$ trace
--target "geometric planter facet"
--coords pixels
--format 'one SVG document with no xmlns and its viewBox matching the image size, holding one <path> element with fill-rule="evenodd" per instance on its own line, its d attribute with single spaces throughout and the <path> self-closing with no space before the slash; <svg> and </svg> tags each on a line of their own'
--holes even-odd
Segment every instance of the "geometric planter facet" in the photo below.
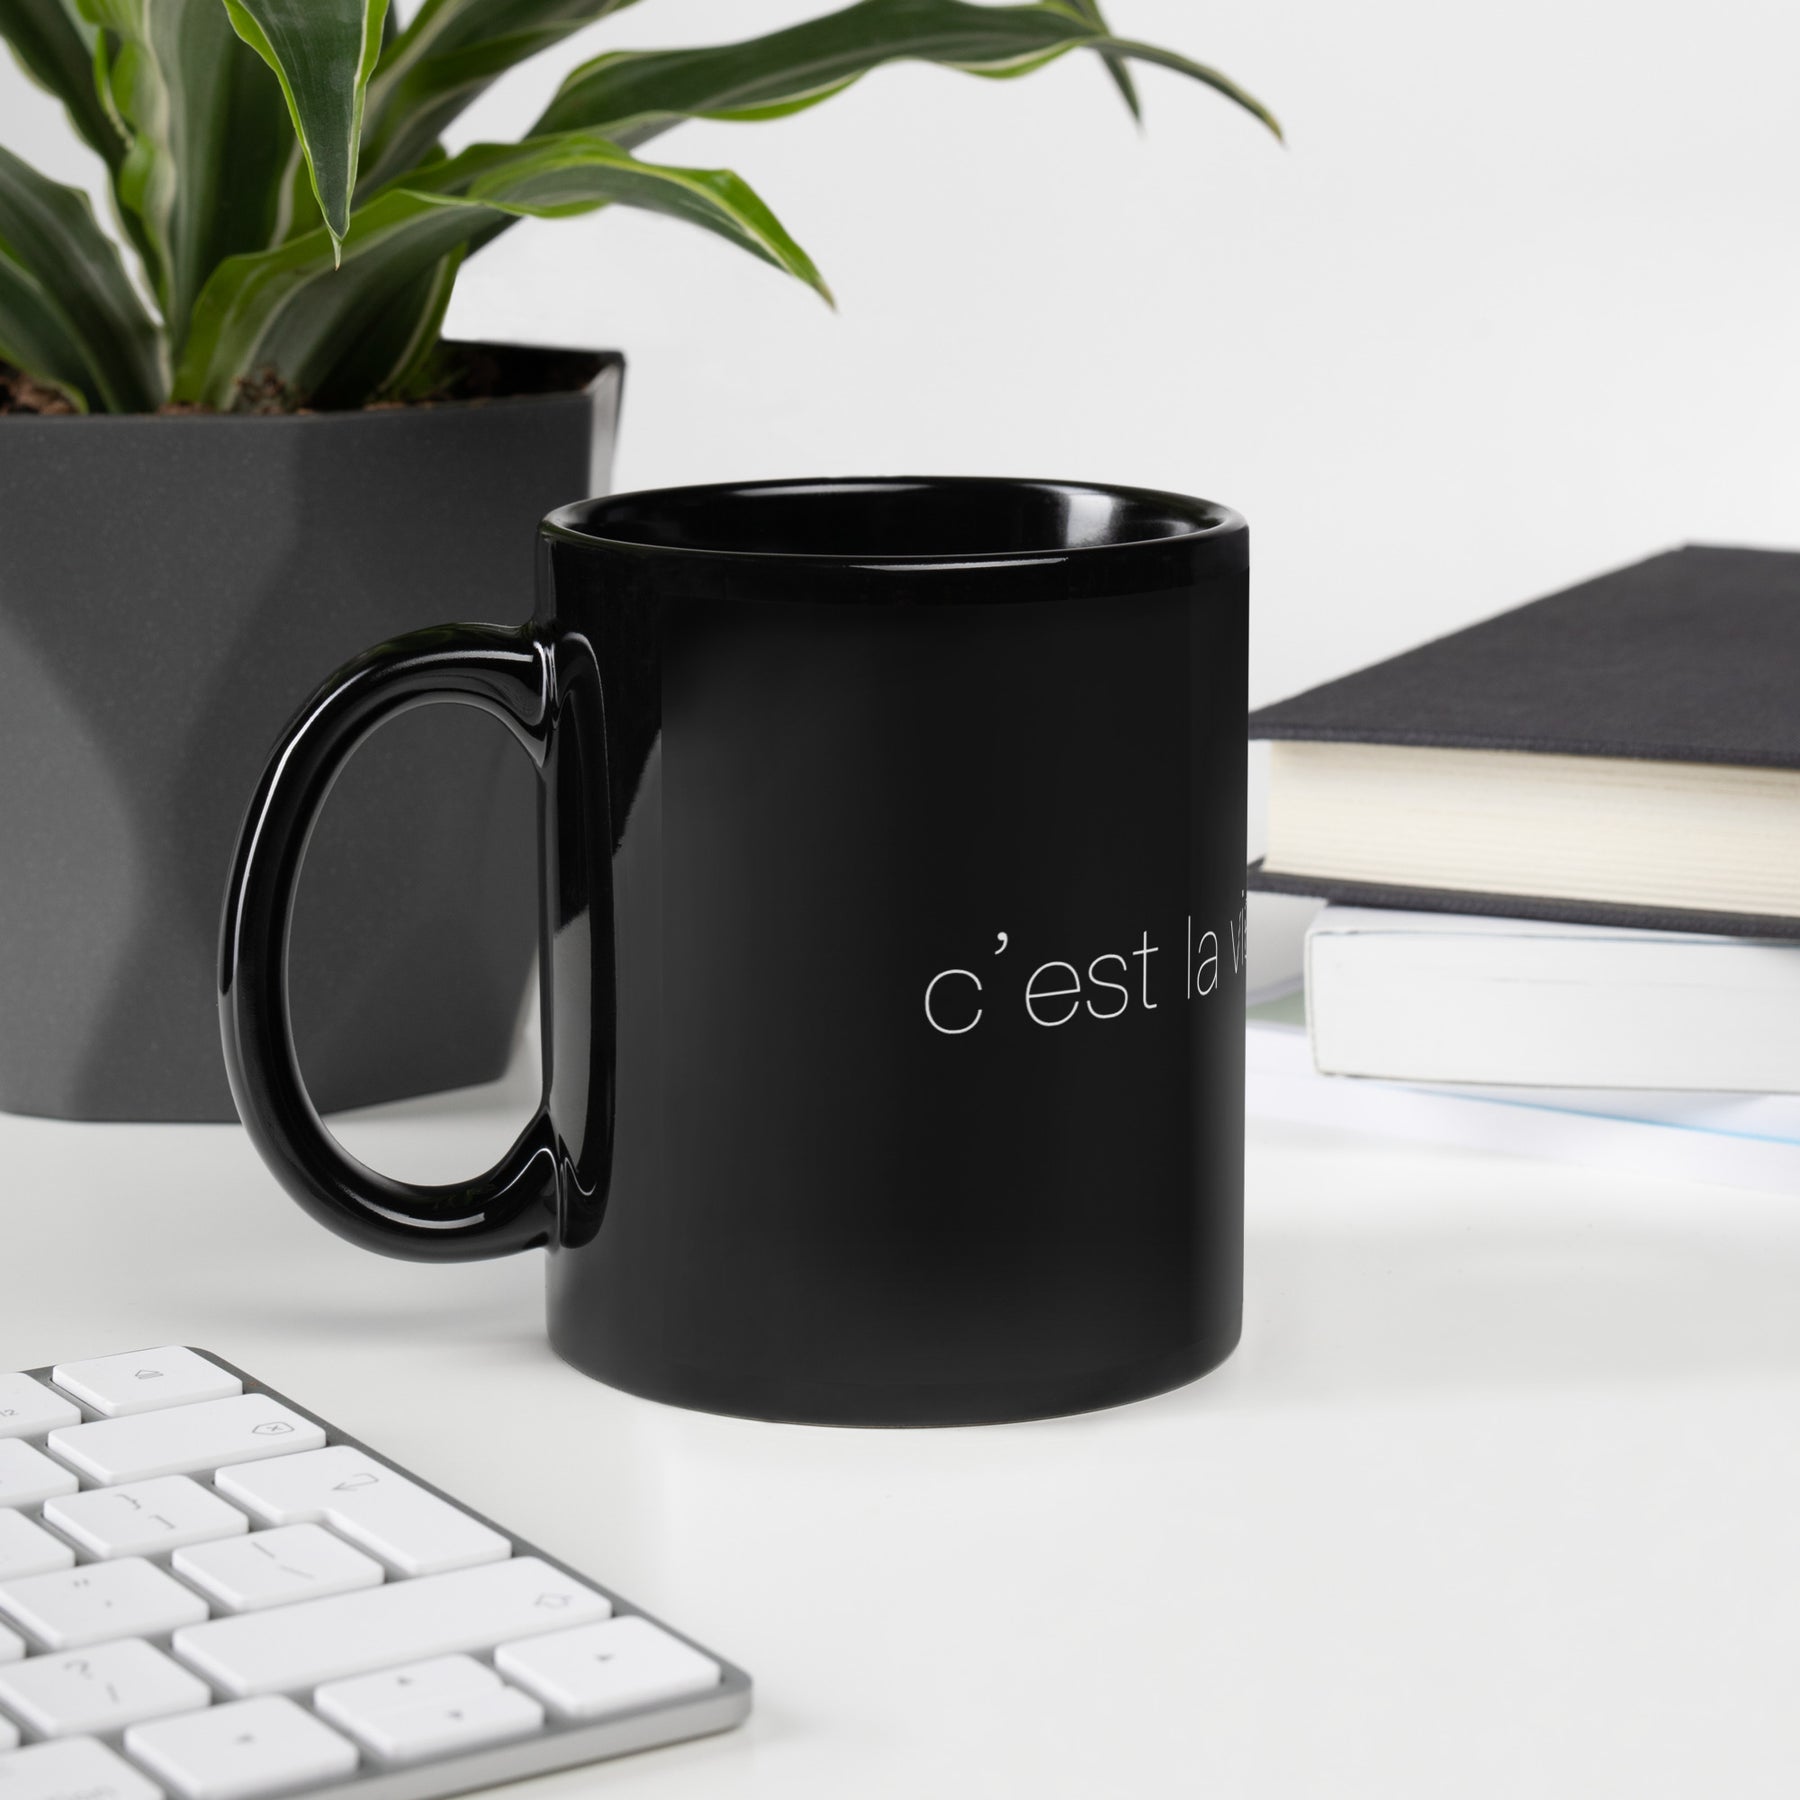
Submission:
<svg viewBox="0 0 1800 1800">
<path fill-rule="evenodd" d="M 520 623 L 532 613 L 535 529 L 544 512 L 606 488 L 624 364 L 618 356 L 462 346 L 505 371 L 505 398 L 314 415 L 0 417 L 0 1110 L 74 1119 L 233 1120 L 217 1025 L 217 943 L 224 883 L 242 815 L 272 741 L 309 693 L 342 662 L 387 636 L 452 619 Z M 328 1111 L 490 1080 L 506 1068 L 536 944 L 535 777 L 503 728 L 470 708 L 436 707 L 399 717 L 359 750 L 330 798 L 308 854 L 296 911 L 291 967 L 296 1044 L 314 1104 Z"/>
</svg>

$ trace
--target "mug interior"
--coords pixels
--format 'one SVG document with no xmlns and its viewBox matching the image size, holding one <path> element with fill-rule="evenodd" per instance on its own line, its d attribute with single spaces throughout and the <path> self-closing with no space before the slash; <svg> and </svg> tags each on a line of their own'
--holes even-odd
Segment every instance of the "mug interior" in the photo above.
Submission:
<svg viewBox="0 0 1800 1800">
<path fill-rule="evenodd" d="M 1041 556 L 1211 533 L 1236 525 L 1236 514 L 1210 502 L 1147 490 L 1042 481 L 950 478 L 806 481 L 650 490 L 586 501 L 551 515 L 550 524 L 596 539 L 675 550 L 732 555 L 933 561 Z"/>
</svg>

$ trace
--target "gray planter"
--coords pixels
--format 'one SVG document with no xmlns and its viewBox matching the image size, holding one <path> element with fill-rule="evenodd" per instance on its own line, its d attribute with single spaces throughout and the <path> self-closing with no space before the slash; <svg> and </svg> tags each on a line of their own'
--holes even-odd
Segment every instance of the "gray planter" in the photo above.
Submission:
<svg viewBox="0 0 1800 1800">
<path fill-rule="evenodd" d="M 508 398 L 340 415 L 0 418 L 0 1110 L 78 1119 L 225 1120 L 235 1117 L 220 1058 L 216 1004 L 217 932 L 228 861 L 244 807 L 270 744 L 307 693 L 346 658 L 396 633 L 450 619 L 521 621 L 531 613 L 535 524 L 551 507 L 606 488 L 623 366 L 619 357 L 494 349 L 523 390 Z M 292 963 L 296 1041 L 313 1098 L 327 1111 L 492 1079 L 507 1065 L 535 947 L 534 785 L 528 764 L 497 724 L 464 708 L 433 708 L 399 718 L 356 756 L 321 819 L 299 895 Z"/>
</svg>

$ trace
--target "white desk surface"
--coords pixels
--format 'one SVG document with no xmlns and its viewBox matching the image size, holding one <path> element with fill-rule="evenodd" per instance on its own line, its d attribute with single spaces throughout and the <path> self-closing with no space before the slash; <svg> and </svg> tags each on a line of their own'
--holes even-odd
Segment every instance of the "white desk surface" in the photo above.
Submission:
<svg viewBox="0 0 1800 1800">
<path fill-rule="evenodd" d="M 731 1656 L 760 1683 L 753 1722 L 724 1737 L 546 1778 L 518 1794 L 659 1800 L 1111 1797 L 1507 1797 L 1792 1796 L 1800 1774 L 1800 1205 L 1789 1199 L 1271 1128 L 1253 1128 L 1249 1161 L 1247 1330 L 1233 1361 L 1189 1390 L 1101 1415 L 1004 1429 L 886 1433 L 787 1428 L 686 1414 L 618 1395 L 559 1364 L 543 1344 L 536 1258 L 438 1269 L 377 1259 L 330 1237 L 284 1199 L 234 1127 L 85 1126 L 0 1118 L 0 1370 L 180 1339 L 214 1349 Z M 491 1094 L 385 1110 L 344 1133 L 360 1153 L 397 1172 L 451 1178 L 509 1134 Z"/>
</svg>

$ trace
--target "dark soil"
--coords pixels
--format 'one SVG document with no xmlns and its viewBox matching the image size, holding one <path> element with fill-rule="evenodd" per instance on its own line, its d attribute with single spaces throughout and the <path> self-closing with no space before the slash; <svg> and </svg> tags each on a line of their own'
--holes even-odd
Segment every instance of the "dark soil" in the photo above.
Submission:
<svg viewBox="0 0 1800 1800">
<path fill-rule="evenodd" d="M 13 413 L 43 415 L 72 415 L 76 410 L 58 391 L 41 385 L 11 365 L 0 361 L 0 414 Z"/>
<path fill-rule="evenodd" d="M 424 404 L 571 392 L 586 386 L 607 360 L 596 353 L 543 348 L 446 342 L 433 385 L 415 401 L 405 403 Z"/>
<path fill-rule="evenodd" d="M 368 410 L 572 392 L 586 386 L 607 360 L 596 353 L 525 347 L 445 342 L 429 383 L 418 394 L 375 402 Z M 0 360 L 0 414 L 67 415 L 76 411 L 61 394 L 36 382 L 16 368 Z M 272 414 L 312 412 L 270 370 L 243 382 L 233 413 Z M 167 403 L 159 411 L 173 416 L 206 413 L 214 409 L 183 403 Z"/>
</svg>

